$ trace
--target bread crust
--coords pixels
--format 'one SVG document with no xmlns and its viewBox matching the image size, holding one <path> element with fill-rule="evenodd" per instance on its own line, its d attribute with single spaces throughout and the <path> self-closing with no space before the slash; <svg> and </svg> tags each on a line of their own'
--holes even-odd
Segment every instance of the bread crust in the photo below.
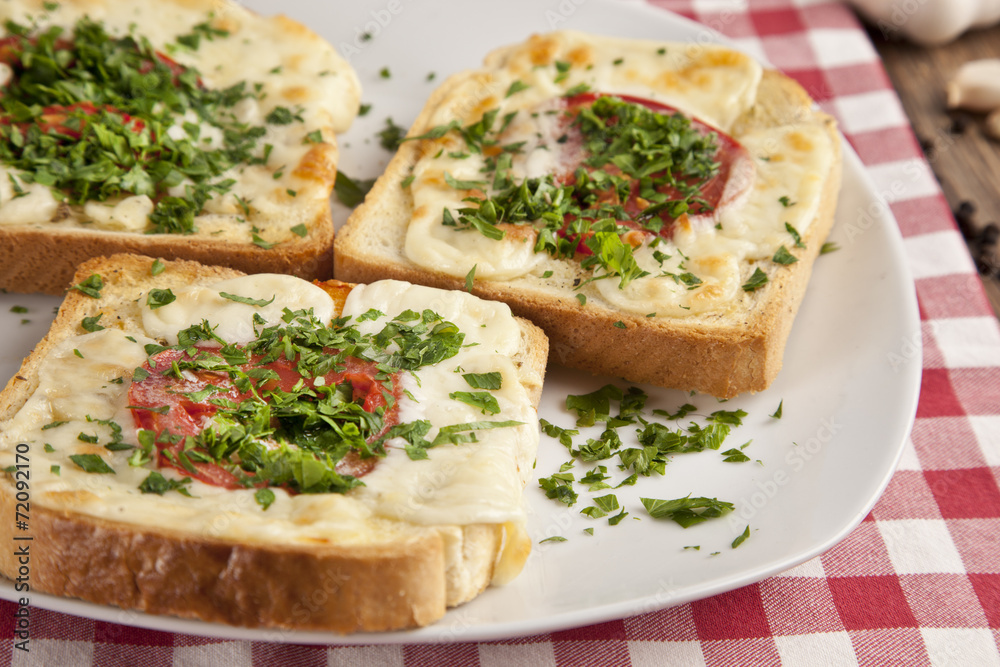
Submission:
<svg viewBox="0 0 1000 667">
<path fill-rule="evenodd" d="M 832 118 L 814 109 L 810 98 L 796 82 L 776 71 L 765 69 L 758 88 L 756 103 L 735 121 L 732 134 L 783 125 L 805 119 L 821 125 L 834 147 L 834 166 L 824 183 L 817 215 L 801 238 L 807 248 L 797 251 L 798 262 L 781 268 L 765 267 L 770 282 L 754 296 L 743 295 L 743 305 L 724 317 L 651 318 L 624 312 L 591 299 L 582 306 L 571 291 L 520 280 L 509 281 L 476 279 L 472 291 L 480 297 L 505 301 L 516 315 L 530 319 L 544 330 L 550 341 L 551 361 L 600 375 L 618 376 L 630 381 L 707 393 L 722 398 L 766 389 L 780 371 L 784 346 L 808 282 L 812 266 L 833 223 L 841 170 L 840 135 Z M 339 279 L 363 282 L 389 277 L 449 289 L 461 289 L 464 279 L 427 269 L 408 259 L 403 248 L 414 201 L 408 189 L 399 186 L 425 151 L 439 149 L 426 140 L 404 143 L 362 205 L 356 209 L 335 239 L 334 272 Z M 432 96 L 411 129 L 411 137 L 429 131 L 434 113 L 474 72 L 466 72 L 450 78 Z M 487 64 L 503 64 L 506 50 L 502 49 L 487 57 Z"/>
<path fill-rule="evenodd" d="M 125 253 L 134 253 L 169 259 L 187 260 L 207 264 L 222 262 L 233 269 L 246 273 L 285 273 L 309 280 L 325 280 L 332 277 L 332 251 L 334 234 L 330 210 L 320 213 L 309 227 L 309 235 L 304 239 L 285 242 L 267 250 L 252 244 L 209 239 L 193 239 L 183 235 L 148 235 L 119 232 L 80 230 L 49 230 L 21 227 L 12 229 L 0 224 L 0 283 L 9 291 L 26 293 L 37 292 L 56 295 L 63 294 L 78 266 L 90 258 Z"/>
<path fill-rule="evenodd" d="M 445 610 L 444 552 L 441 537 L 431 530 L 409 541 L 347 547 L 325 546 L 249 545 L 180 534 L 151 527 L 146 529 L 50 509 L 34 501 L 31 513 L 32 541 L 31 582 L 32 590 L 140 611 L 250 627 L 268 627 L 339 632 L 380 631 L 425 625 L 441 617 Z M 0 568 L 7 577 L 17 578 L 14 536 L 10 525 L 0 528 L 0 539 L 5 546 Z M 7 481 L 0 485 L 0 510 L 12 516 L 16 506 L 12 488 Z"/>
<path fill-rule="evenodd" d="M 248 543 L 150 525 L 141 526 L 73 512 L 63 506 L 46 504 L 45 493 L 31 498 L 31 589 L 139 611 L 245 626 L 330 631 L 340 633 L 393 630 L 430 624 L 442 616 L 447 608 L 474 598 L 491 582 L 505 539 L 515 538 L 504 525 L 488 524 L 437 527 L 406 524 L 384 539 L 362 544 L 286 544 Z M 41 361 L 62 340 L 81 333 L 80 319 L 102 313 L 102 325 L 140 332 L 141 311 L 134 294 L 149 287 L 153 258 L 136 255 L 119 255 L 85 261 L 73 280 L 78 283 L 94 273 L 102 275 L 106 285 L 99 300 L 71 290 L 47 336 L 41 340 L 0 394 L 0 429 L 16 414 L 38 387 Z M 545 337 L 536 326 L 521 320 L 523 344 L 531 346 L 515 359 L 535 408 L 540 395 L 547 351 Z M 176 288 L 196 282 L 210 283 L 243 275 L 237 270 L 172 260 L 154 281 L 159 288 Z M 17 578 L 16 538 L 12 523 L 0 526 L 0 573 Z M 0 511 L 14 513 L 16 504 L 14 475 L 0 476 Z"/>
<path fill-rule="evenodd" d="M 258 186 L 259 195 L 275 200 L 265 211 L 258 210 L 249 195 L 239 211 L 227 204 L 217 210 L 207 208 L 201 213 L 210 217 L 225 209 L 224 216 L 244 215 L 245 221 L 210 222 L 210 228 L 189 234 L 169 233 L 155 234 L 99 228 L 81 209 L 62 204 L 54 219 L 0 223 L 0 287 L 13 292 L 60 294 L 80 263 L 90 258 L 121 253 L 136 253 L 168 259 L 182 259 L 231 267 L 248 273 L 271 272 L 290 274 L 309 280 L 332 278 L 333 226 L 329 201 L 337 174 L 338 150 L 334 133 L 347 130 L 357 111 L 361 91 L 354 72 L 323 39 L 302 25 L 284 16 L 260 17 L 228 0 L 168 0 L 149 7 L 154 16 L 176 15 L 178 22 L 190 19 L 190 26 L 210 19 L 213 29 L 239 31 L 247 25 L 268 25 L 269 34 L 281 35 L 285 45 L 280 57 L 287 57 L 285 71 L 297 71 L 309 51 L 320 52 L 333 63 L 324 82 L 323 95 L 329 95 L 328 87 L 336 86 L 336 99 L 329 100 L 293 84 L 272 92 L 270 100 L 296 108 L 303 99 L 310 108 L 307 128 L 321 134 L 322 141 L 311 140 L 305 153 L 286 164 L 278 165 L 272 161 L 266 168 L 275 172 L 273 184 Z M 117 0 L 94 3 L 89 0 L 70 0 L 59 4 L 71 15 L 94 11 L 97 17 L 114 15 Z M 22 21 L 17 8 L 45 17 L 47 11 L 42 0 L 21 0 L 20 5 L 3 8 L 1 13 Z M 175 56 L 182 60 L 191 59 L 197 67 L 201 52 L 196 49 Z M 259 224 L 264 241 L 277 243 L 266 249 L 250 234 Z M 235 175 L 238 181 L 256 182 L 259 176 Z M 162 38 L 163 27 L 154 25 L 151 29 Z M 292 233 L 289 229 L 299 224 L 305 228 Z M 284 53 L 294 46 L 299 55 Z"/>
</svg>

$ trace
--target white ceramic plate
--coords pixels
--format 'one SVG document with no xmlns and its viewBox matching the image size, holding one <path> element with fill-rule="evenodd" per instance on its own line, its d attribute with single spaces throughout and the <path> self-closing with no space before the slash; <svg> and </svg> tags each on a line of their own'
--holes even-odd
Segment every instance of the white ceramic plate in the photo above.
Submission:
<svg viewBox="0 0 1000 667">
<path fill-rule="evenodd" d="M 638 486 L 614 491 L 630 516 L 616 526 L 578 514 L 589 494 L 571 509 L 547 499 L 534 482 L 529 484 L 530 530 L 536 545 L 523 573 L 509 586 L 491 589 L 430 627 L 415 631 L 342 637 L 324 633 L 245 629 L 142 614 L 34 593 L 32 605 L 87 617 L 168 631 L 242 639 L 319 643 L 423 642 L 496 639 L 562 629 L 636 614 L 732 590 L 790 568 L 824 552 L 846 536 L 870 510 L 892 475 L 914 417 L 921 368 L 918 312 L 897 226 L 865 175 L 854 152 L 846 150 L 844 184 L 832 238 L 842 249 L 820 258 L 785 352 L 784 369 L 768 391 L 720 404 L 714 399 L 647 387 L 650 408 L 673 409 L 690 400 L 704 413 L 741 408 L 750 414 L 722 449 L 753 441 L 744 451 L 754 462 L 724 464 L 716 451 L 674 457 L 663 477 L 640 479 Z M 354 177 L 378 176 L 390 157 L 374 138 L 388 115 L 405 128 L 412 122 L 432 88 L 450 73 L 477 65 L 488 50 L 552 28 L 570 27 L 605 34 L 669 40 L 719 40 L 708 29 L 642 4 L 573 0 L 541 7 L 527 0 L 483 4 L 451 0 L 428 7 L 412 3 L 329 3 L 318 0 L 284 0 L 281 10 L 317 30 L 351 58 L 372 109 L 342 140 L 342 170 Z M 33 344 L 44 335 L 59 300 L 42 296 L 0 295 L 0 325 L 6 336 L 0 351 L 0 377 L 10 377 Z M 650 519 L 639 502 L 639 496 L 668 499 L 691 494 L 735 502 L 735 513 L 685 530 L 671 522 Z M 539 415 L 568 428 L 574 419 L 563 407 L 566 394 L 589 392 L 612 380 L 552 367 L 547 380 Z M 550 476 L 569 457 L 558 442 L 543 435 L 536 476 Z M 254 0 L 245 3 L 263 13 L 274 12 L 276 3 Z M 751 537 L 736 550 L 730 544 L 749 525 Z M 2 583 L 0 597 L 17 599 L 11 583 Z M 606 462 L 616 482 L 624 478 L 612 459 Z M 783 400 L 783 418 L 769 418 Z M 557 534 L 568 541 L 536 543 Z M 15 305 L 29 308 L 27 313 L 10 312 Z M 379 75 L 388 66 L 390 78 Z"/>
</svg>

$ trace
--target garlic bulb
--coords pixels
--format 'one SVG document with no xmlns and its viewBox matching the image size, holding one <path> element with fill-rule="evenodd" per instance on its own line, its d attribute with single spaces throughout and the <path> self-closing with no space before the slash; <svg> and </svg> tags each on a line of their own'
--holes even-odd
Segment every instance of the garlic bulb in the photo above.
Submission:
<svg viewBox="0 0 1000 667">
<path fill-rule="evenodd" d="M 951 41 L 970 28 L 990 26 L 1000 21 L 1000 0 L 850 0 L 851 4 L 887 36 L 900 33 L 916 43 L 927 46 L 943 44 Z"/>
</svg>

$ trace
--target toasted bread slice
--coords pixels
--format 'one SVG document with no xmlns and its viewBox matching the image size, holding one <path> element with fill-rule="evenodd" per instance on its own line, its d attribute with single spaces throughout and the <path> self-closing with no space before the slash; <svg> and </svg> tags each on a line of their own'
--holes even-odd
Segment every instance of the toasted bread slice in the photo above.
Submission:
<svg viewBox="0 0 1000 667">
<path fill-rule="evenodd" d="M 536 326 L 511 316 L 508 307 L 468 295 L 388 282 L 356 287 L 334 281 L 314 285 L 286 276 L 246 276 L 233 270 L 183 261 L 160 262 L 132 254 L 86 261 L 77 275 L 77 284 L 101 275 L 100 292 L 70 290 L 51 328 L 0 395 L 0 507 L 12 513 L 24 492 L 30 495 L 30 531 L 0 528 L 0 572 L 16 579 L 15 537 L 32 536 L 31 589 L 140 611 L 241 625 L 352 632 L 389 630 L 431 624 L 449 608 L 473 598 L 491 583 L 504 583 L 517 575 L 529 552 L 522 493 L 538 443 L 536 410 L 545 368 L 548 341 Z M 280 324 L 283 310 L 312 310 L 317 317 L 350 316 L 349 325 L 370 333 L 400 322 L 436 322 L 431 311 L 455 323 L 466 337 L 456 353 L 382 383 L 382 392 L 396 393 L 399 423 L 430 422 L 420 453 L 407 456 L 413 441 L 389 439 L 385 456 L 368 459 L 371 470 L 347 469 L 365 484 L 339 492 L 314 492 L 302 475 L 278 486 L 262 489 L 263 467 L 229 488 L 207 479 L 221 472 L 187 446 L 191 470 L 168 463 L 179 459 L 149 449 L 139 435 L 135 414 L 175 416 L 175 405 L 161 410 L 140 391 L 142 383 L 160 372 L 144 358 L 177 341 L 176 332 L 207 317 L 219 336 L 246 338 L 247 327 Z M 449 393 L 468 384 L 456 370 L 493 378 L 495 410 L 451 399 Z M 505 421 L 505 425 L 461 427 L 436 447 L 428 447 L 442 426 Z M 159 396 L 182 395 L 205 406 L 178 383 Z M 397 332 L 400 356 L 416 348 Z M 163 446 L 181 427 L 161 433 Z M 353 391 L 363 382 L 351 375 Z M 149 485 L 156 472 L 161 486 Z"/>
<path fill-rule="evenodd" d="M 335 274 L 339 279 L 365 281 L 387 277 L 453 289 L 474 278 L 474 294 L 508 303 L 514 312 L 542 326 L 551 341 L 552 361 L 598 374 L 725 397 L 766 389 L 780 370 L 783 350 L 815 260 L 833 222 L 841 171 L 840 137 L 832 118 L 814 108 L 804 89 L 783 74 L 762 68 L 748 57 L 725 47 L 635 41 L 565 31 L 542 35 L 489 54 L 482 69 L 453 75 L 432 95 L 398 151 L 361 206 L 355 210 L 335 241 Z M 557 257 L 532 250 L 539 238 L 539 224 L 508 224 L 497 206 L 498 241 L 459 221 L 464 212 L 499 191 L 490 162 L 501 151 L 515 155 L 511 174 L 515 184 L 564 169 L 558 147 L 567 141 L 546 118 L 559 118 L 560 103 L 583 89 L 671 106 L 744 145 L 754 176 L 749 189 L 708 215 L 679 217 L 664 235 L 632 244 L 630 253 L 647 273 L 620 289 L 620 276 L 603 269 L 582 268 L 589 255 Z M 492 128 L 484 140 L 477 124 L 492 115 Z"/>
<path fill-rule="evenodd" d="M 327 42 L 302 25 L 283 16 L 262 17 L 229 0 L 114 0 L 110 2 L 11 0 L 0 7 L 0 19 L 13 21 L 12 33 L 3 35 L 0 57 L 0 209 L 0 287 L 9 291 L 60 294 L 82 260 L 122 252 L 188 259 L 250 272 L 280 272 L 315 280 L 331 278 L 333 230 L 329 203 L 339 157 L 335 134 L 347 130 L 357 113 L 361 90 L 355 73 Z M 34 56 L 33 51 L 60 53 L 56 87 L 33 85 L 53 74 L 42 71 L 53 58 Z"/>
</svg>

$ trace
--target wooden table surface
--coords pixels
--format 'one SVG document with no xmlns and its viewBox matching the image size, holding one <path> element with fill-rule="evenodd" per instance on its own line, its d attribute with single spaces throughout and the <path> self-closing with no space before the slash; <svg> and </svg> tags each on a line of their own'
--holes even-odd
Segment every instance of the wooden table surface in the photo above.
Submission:
<svg viewBox="0 0 1000 667">
<path fill-rule="evenodd" d="M 962 227 L 973 258 L 977 261 L 987 294 L 996 313 L 1000 316 L 1000 246 L 985 241 L 983 230 L 992 223 L 1000 226 L 1000 142 L 985 135 L 983 129 L 984 115 L 950 110 L 946 106 L 946 85 L 960 66 L 967 61 L 985 58 L 1000 58 L 1000 25 L 968 32 L 952 43 L 936 47 L 921 47 L 902 40 L 895 35 L 885 35 L 873 26 L 868 29 L 872 40 L 883 59 L 884 64 L 931 166 L 935 173 L 952 210 Z"/>
</svg>

